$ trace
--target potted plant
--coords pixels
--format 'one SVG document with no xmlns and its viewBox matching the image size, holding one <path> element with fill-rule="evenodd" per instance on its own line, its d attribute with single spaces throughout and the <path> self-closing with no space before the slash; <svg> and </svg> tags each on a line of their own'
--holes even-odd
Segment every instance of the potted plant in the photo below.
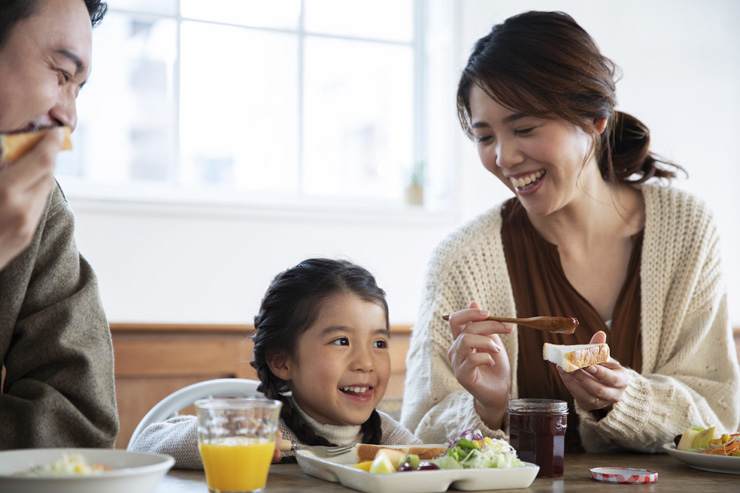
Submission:
<svg viewBox="0 0 740 493">
<path fill-rule="evenodd" d="M 424 161 L 417 161 L 413 166 L 410 172 L 407 186 L 405 187 L 404 194 L 406 204 L 419 206 L 423 205 L 424 173 Z"/>
</svg>

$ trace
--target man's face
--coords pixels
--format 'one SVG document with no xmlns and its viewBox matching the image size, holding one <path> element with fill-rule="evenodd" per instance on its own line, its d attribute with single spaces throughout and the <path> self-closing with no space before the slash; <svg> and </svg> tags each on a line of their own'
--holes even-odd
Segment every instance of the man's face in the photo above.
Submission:
<svg viewBox="0 0 740 493">
<path fill-rule="evenodd" d="M 76 98 L 90 71 L 92 27 L 87 9 L 83 0 L 39 0 L 36 14 L 17 23 L 13 28 L 6 44 L 0 50 L 0 132 L 23 131 L 59 125 L 66 125 L 74 129 L 77 123 L 76 108 Z"/>
</svg>

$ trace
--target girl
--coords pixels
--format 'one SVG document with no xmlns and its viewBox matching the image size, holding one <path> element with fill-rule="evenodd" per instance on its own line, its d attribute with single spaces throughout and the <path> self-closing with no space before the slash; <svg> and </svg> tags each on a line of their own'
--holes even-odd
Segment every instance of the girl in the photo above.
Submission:
<svg viewBox="0 0 740 493">
<path fill-rule="evenodd" d="M 365 269 L 346 261 L 315 258 L 306 260 L 276 276 L 267 290 L 255 319 L 253 365 L 261 383 L 258 388 L 266 397 L 282 401 L 280 429 L 283 438 L 295 444 L 337 446 L 359 443 L 382 444 L 412 444 L 421 442 L 388 415 L 375 409 L 385 393 L 390 375 L 389 331 L 388 310 L 384 291 L 378 287 L 373 276 Z M 175 468 L 203 469 L 197 445 L 197 419 L 193 416 L 178 416 L 167 421 L 149 426 L 135 443 L 132 449 L 169 454 L 176 458 Z M 276 450 L 275 461 L 280 460 L 280 451 Z"/>
<path fill-rule="evenodd" d="M 478 428 L 487 436 L 505 436 L 508 397 L 556 398 L 569 401 L 567 449 L 597 452 L 622 448 L 655 453 L 691 425 L 736 430 L 740 416 L 740 373 L 729 323 L 717 227 L 707 206 L 686 192 L 647 181 L 672 178 L 681 169 L 652 155 L 648 128 L 639 120 L 616 109 L 615 65 L 601 53 L 593 39 L 569 15 L 558 12 L 525 12 L 500 23 L 476 43 L 458 84 L 457 106 L 461 126 L 474 141 L 483 167 L 510 189 L 513 196 L 450 235 L 437 248 L 429 264 L 420 316 L 412 334 L 402 415 L 406 426 L 427 443 L 442 440 L 455 428 Z M 570 344 L 604 342 L 608 333 L 613 360 L 567 374 L 542 359 L 543 343 Z M 574 335 L 550 334 L 485 320 L 488 313 L 508 318 L 544 315 L 574 316 L 581 322 Z M 452 312 L 447 325 L 440 316 Z"/>
</svg>

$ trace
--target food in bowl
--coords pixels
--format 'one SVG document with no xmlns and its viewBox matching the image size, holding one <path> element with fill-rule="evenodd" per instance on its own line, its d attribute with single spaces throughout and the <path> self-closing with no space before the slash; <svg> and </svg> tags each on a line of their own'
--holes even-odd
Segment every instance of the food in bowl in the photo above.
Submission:
<svg viewBox="0 0 740 493">
<path fill-rule="evenodd" d="M 69 476 L 83 476 L 100 475 L 113 469 L 103 463 L 96 463 L 90 464 L 84 455 L 77 453 L 68 454 L 64 453 L 61 459 L 47 464 L 36 465 L 25 471 L 15 474 L 23 476 L 50 477 Z"/>
<path fill-rule="evenodd" d="M 356 447 L 358 462 L 354 467 L 372 473 L 385 473 L 447 469 L 509 468 L 527 465 L 518 459 L 516 451 L 507 441 L 483 436 L 480 431 L 470 429 L 449 440 L 447 448 L 438 446 L 393 448 L 363 444 Z M 375 453 L 371 457 L 370 452 Z"/>
<path fill-rule="evenodd" d="M 731 434 L 727 433 L 718 434 L 715 427 L 706 428 L 697 426 L 688 428 L 683 434 L 678 436 L 675 441 L 677 450 L 681 451 L 694 452 L 713 455 L 733 456 L 740 457 L 740 433 Z"/>
</svg>

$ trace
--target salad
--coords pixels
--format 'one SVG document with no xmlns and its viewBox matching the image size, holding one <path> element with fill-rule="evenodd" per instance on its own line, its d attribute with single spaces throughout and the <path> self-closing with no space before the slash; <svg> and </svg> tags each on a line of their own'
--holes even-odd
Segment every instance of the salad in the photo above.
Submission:
<svg viewBox="0 0 740 493">
<path fill-rule="evenodd" d="M 677 450 L 713 455 L 731 456 L 740 457 L 740 433 L 731 434 L 723 433 L 718 437 L 714 427 L 707 428 L 699 427 L 690 427 L 683 434 L 678 436 L 675 440 Z"/>
<path fill-rule="evenodd" d="M 68 454 L 64 453 L 62 458 L 50 464 L 33 466 L 30 470 L 19 473 L 20 475 L 29 476 L 49 477 L 62 476 L 78 476 L 99 475 L 112 469 L 105 464 L 97 463 L 91 465 L 82 454 Z"/>
<path fill-rule="evenodd" d="M 430 461 L 443 469 L 459 469 L 496 468 L 522 467 L 526 464 L 518 459 L 515 449 L 506 441 L 483 436 L 479 430 L 471 429 L 462 432 L 456 437 L 448 441 L 448 447 L 444 455 Z"/>
<path fill-rule="evenodd" d="M 710 440 L 710 441 L 707 447 L 699 450 L 699 452 L 704 454 L 740 457 L 740 434 L 724 434 L 718 439 Z"/>
</svg>

